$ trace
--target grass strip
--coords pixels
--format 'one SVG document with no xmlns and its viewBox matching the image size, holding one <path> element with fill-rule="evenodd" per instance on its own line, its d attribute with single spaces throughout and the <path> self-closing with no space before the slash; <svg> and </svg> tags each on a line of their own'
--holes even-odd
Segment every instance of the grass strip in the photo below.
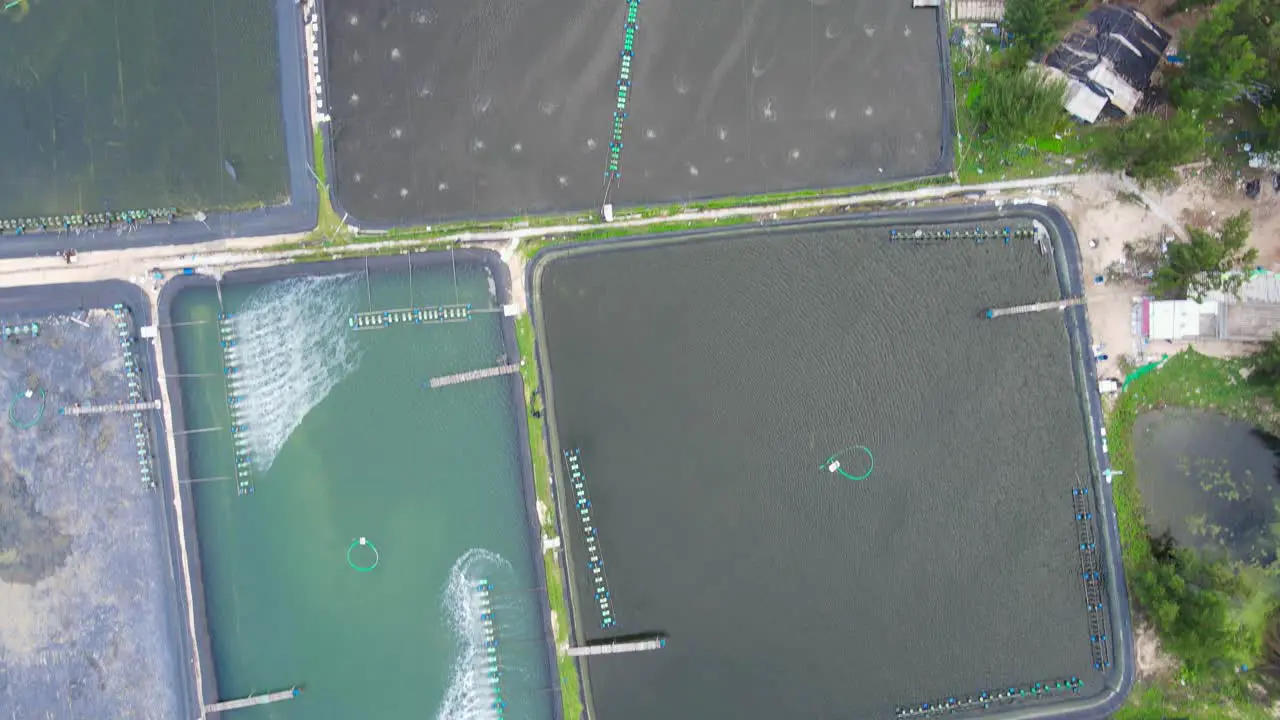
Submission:
<svg viewBox="0 0 1280 720">
<path fill-rule="evenodd" d="M 526 312 L 516 318 L 517 339 L 521 358 L 521 376 L 525 390 L 529 444 L 534 477 L 535 494 L 539 504 L 541 533 L 544 537 L 556 537 L 555 513 L 557 509 L 552 501 L 550 465 L 544 438 L 543 418 L 534 415 L 537 406 L 528 395 L 539 386 L 535 350 L 535 333 L 530 315 Z M 580 689 L 581 681 L 575 660 L 561 651 L 569 642 L 569 615 L 561 571 L 554 552 L 544 552 L 543 556 L 548 596 L 554 626 L 557 664 L 564 717 L 568 720 L 577 720 L 584 714 Z"/>
</svg>

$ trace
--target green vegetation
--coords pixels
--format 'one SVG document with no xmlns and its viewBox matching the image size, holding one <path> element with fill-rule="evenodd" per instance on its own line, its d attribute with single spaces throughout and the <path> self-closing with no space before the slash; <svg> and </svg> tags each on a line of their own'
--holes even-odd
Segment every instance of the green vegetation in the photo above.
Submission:
<svg viewBox="0 0 1280 720">
<path fill-rule="evenodd" d="M 1052 84 L 1026 69 L 1026 64 L 1052 46 L 1089 3 L 1082 0 L 1007 0 L 1004 28 L 1014 40 L 1007 48 L 989 34 L 972 50 L 958 48 L 953 51 L 959 137 L 957 171 L 961 183 L 1051 174 L 1094 162 L 1109 170 L 1122 170 L 1143 182 L 1172 180 L 1175 167 L 1207 156 L 1217 161 L 1233 156 L 1238 142 L 1250 142 L 1254 150 L 1280 150 L 1280 0 L 1181 0 L 1176 10 L 1190 10 L 1213 4 L 1211 11 L 1181 39 L 1179 53 L 1186 63 L 1162 69 L 1172 105 L 1157 116 L 1143 115 L 1121 122 L 1101 121 L 1095 126 L 1078 125 L 1050 101 Z"/>
<path fill-rule="evenodd" d="M 1209 562 L 1187 549 L 1175 547 L 1167 537 L 1152 537 L 1145 523 L 1132 448 L 1133 425 L 1141 414 L 1154 408 L 1183 407 L 1213 411 L 1254 424 L 1269 432 L 1280 431 L 1280 417 L 1271 401 L 1275 386 L 1247 379 L 1255 359 L 1217 360 L 1188 349 L 1168 360 L 1164 367 L 1135 380 L 1117 401 L 1107 420 L 1111 466 L 1125 474 L 1114 477 L 1113 494 L 1120 528 L 1123 559 L 1132 599 L 1143 617 L 1152 624 L 1166 648 L 1182 660 L 1179 674 L 1138 687 L 1128 705 L 1115 717 L 1125 720 L 1186 716 L 1200 718 L 1263 718 L 1269 708 L 1257 702 L 1248 683 L 1259 677 L 1234 671 L 1243 663 L 1253 667 L 1269 665 L 1263 645 L 1278 604 L 1264 571 L 1220 560 Z"/>
<path fill-rule="evenodd" d="M 555 515 L 556 508 L 552 500 L 550 466 L 545 444 L 540 391 L 535 352 L 535 334 L 530 315 L 526 312 L 516 318 L 516 328 L 522 366 L 521 376 L 527 396 L 526 400 L 530 455 L 532 463 L 536 496 L 540 506 L 542 535 L 548 537 L 556 537 Z M 547 583 L 547 594 L 554 620 L 556 654 L 564 718 L 580 718 L 583 711 L 578 670 L 575 660 L 559 651 L 569 643 L 569 618 L 560 568 L 553 553 L 543 553 Z"/>
<path fill-rule="evenodd" d="M 1194 161 L 1204 153 L 1206 139 L 1204 126 L 1190 113 L 1178 110 L 1168 119 L 1147 115 L 1138 116 L 1121 125 L 1102 126 L 1095 131 L 1095 156 L 1099 163 L 1108 170 L 1123 171 L 1141 182 L 1166 181 L 1175 178 L 1174 167 Z"/>
<path fill-rule="evenodd" d="M 1028 56 L 1039 55 L 1057 42 L 1061 35 L 1061 30 L 1071 22 L 1074 14 L 1084 4 L 1074 0 L 1006 0 L 1004 20 L 1006 29 L 1016 40 L 1021 51 Z"/>
<path fill-rule="evenodd" d="M 1280 332 L 1276 332 L 1272 337 L 1260 350 L 1249 358 L 1248 365 L 1251 372 L 1250 380 L 1265 387 L 1280 388 Z M 1280 400 L 1280 393 L 1276 393 L 1276 398 Z"/>
<path fill-rule="evenodd" d="M 1241 120 L 1229 142 L 1243 136 L 1258 150 L 1280 150 L 1280 41 L 1280 0 L 1224 0 L 1215 5 L 1204 20 L 1183 37 L 1181 53 L 1186 61 L 1182 68 L 1172 72 L 1169 84 L 1172 98 L 1178 107 L 1196 113 L 1200 118 L 1211 122 L 1223 114 Z"/>
<path fill-rule="evenodd" d="M 1216 290 L 1235 294 L 1242 287 L 1257 260 L 1258 250 L 1248 246 L 1251 225 L 1249 212 L 1245 210 L 1228 219 L 1218 233 L 1188 226 L 1189 241 L 1170 243 L 1162 265 L 1157 269 L 1152 287 L 1154 293 L 1170 297 L 1188 297 L 1200 301 L 1207 292 Z"/>
<path fill-rule="evenodd" d="M 1050 80 L 1038 70 L 1027 66 L 1025 53 L 1017 50 L 957 49 L 952 53 L 957 97 L 957 179 L 964 184 L 1074 172 L 1080 161 L 1087 159 L 1093 128 L 1075 125 L 1062 108 L 1064 84 Z"/>
<path fill-rule="evenodd" d="M 324 135 L 321 128 L 316 127 L 313 132 L 313 168 L 319 199 L 318 221 L 316 229 L 309 234 L 306 243 L 311 244 L 318 242 L 329 243 L 346 241 L 348 234 L 341 218 L 337 216 L 331 202 L 330 189 L 327 177 L 325 157 Z"/>
<path fill-rule="evenodd" d="M 1012 57 L 980 55 L 974 65 L 975 80 L 966 106 L 973 121 L 986 137 L 1006 143 L 1016 142 L 1028 137 L 1058 135 L 1069 128 L 1068 116 L 1062 110 L 1066 89 L 1066 82 L 1048 76 L 1034 69 L 1013 61 Z"/>
</svg>

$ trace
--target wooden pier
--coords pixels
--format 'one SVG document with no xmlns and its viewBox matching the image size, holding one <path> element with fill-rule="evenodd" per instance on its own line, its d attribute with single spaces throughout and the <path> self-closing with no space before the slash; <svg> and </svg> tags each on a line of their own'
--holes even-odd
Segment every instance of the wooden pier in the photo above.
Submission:
<svg viewBox="0 0 1280 720">
<path fill-rule="evenodd" d="M 449 375 L 434 377 L 429 380 L 429 387 L 435 389 L 477 380 L 485 379 L 518 373 L 520 369 L 520 364 L 507 364 L 499 366 Z"/>
<path fill-rule="evenodd" d="M 985 311 L 985 317 L 989 319 L 1006 316 L 1053 310 L 1064 310 L 1069 307 L 1084 304 L 1086 298 L 1080 297 L 1066 299 L 1000 308 L 990 308 Z"/>
<path fill-rule="evenodd" d="M 348 317 L 348 326 L 355 330 L 379 329 L 398 324 L 431 324 L 466 321 L 471 319 L 473 311 L 470 304 L 432 307 L 406 308 L 378 311 L 360 312 Z"/>
<path fill-rule="evenodd" d="M 122 403 L 116 403 L 100 405 L 78 405 L 60 408 L 58 414 L 68 416 L 76 416 L 135 412 L 149 410 L 161 410 L 161 403 L 158 399 L 144 402 Z"/>
<path fill-rule="evenodd" d="M 627 641 L 613 641 L 568 647 L 567 654 L 572 657 L 593 656 L 657 650 L 665 647 L 666 638 L 660 635 L 656 635 L 651 637 Z"/>
<path fill-rule="evenodd" d="M 263 705 L 293 699 L 299 696 L 302 692 L 301 688 L 295 687 L 288 690 L 260 695 L 251 695 L 245 698 L 219 702 L 211 704 L 205 706 L 205 713 L 210 714 Z"/>
</svg>

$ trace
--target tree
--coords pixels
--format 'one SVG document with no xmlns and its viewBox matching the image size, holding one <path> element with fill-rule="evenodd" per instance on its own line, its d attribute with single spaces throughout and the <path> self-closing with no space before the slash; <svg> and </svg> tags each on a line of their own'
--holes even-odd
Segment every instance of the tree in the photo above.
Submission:
<svg viewBox="0 0 1280 720">
<path fill-rule="evenodd" d="M 1206 562 L 1191 550 L 1177 547 L 1167 534 L 1151 538 L 1152 552 L 1130 576 L 1130 585 L 1133 596 L 1168 646 L 1192 672 L 1204 675 L 1227 673 L 1241 659 L 1247 658 L 1251 649 L 1247 630 L 1232 616 L 1231 603 L 1250 593 L 1225 564 Z"/>
<path fill-rule="evenodd" d="M 1186 57 L 1186 65 L 1174 74 L 1169 83 L 1172 98 L 1179 107 L 1197 111 L 1205 120 L 1222 112 L 1246 94 L 1260 107 L 1262 131 L 1252 140 L 1259 149 L 1280 149 L 1280 135 L 1275 132 L 1275 112 L 1280 112 L 1280 25 L 1280 0 L 1225 0 L 1212 9 L 1208 17 L 1184 37 L 1180 53 Z"/>
<path fill-rule="evenodd" d="M 1058 21 L 1063 9 L 1063 0 L 1005 0 L 1004 28 L 1013 35 L 1015 43 L 1024 47 L 1033 55 L 1042 52 L 1053 44 L 1058 38 Z"/>
<path fill-rule="evenodd" d="M 1138 116 L 1123 125 L 1100 128 L 1097 134 L 1095 148 L 1099 162 L 1107 169 L 1124 171 L 1140 181 L 1166 180 L 1172 178 L 1174 166 L 1193 161 L 1199 154 L 1205 145 L 1205 128 L 1187 112 L 1177 112 L 1168 121 L 1149 115 Z"/>
<path fill-rule="evenodd" d="M 1155 273 L 1153 289 L 1156 293 L 1167 296 L 1188 297 L 1200 301 L 1208 291 L 1215 290 L 1234 294 L 1238 293 L 1247 277 L 1247 273 L 1257 261 L 1258 250 L 1247 245 L 1252 226 L 1249 212 L 1245 210 L 1227 220 L 1218 234 L 1197 228 L 1188 228 L 1189 241 L 1171 243 L 1167 249 L 1164 263 Z"/>
</svg>

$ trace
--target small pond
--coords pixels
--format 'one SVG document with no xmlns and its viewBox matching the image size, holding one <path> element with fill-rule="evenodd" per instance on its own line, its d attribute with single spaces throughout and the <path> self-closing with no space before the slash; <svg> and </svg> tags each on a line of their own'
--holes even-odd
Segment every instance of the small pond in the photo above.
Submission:
<svg viewBox="0 0 1280 720">
<path fill-rule="evenodd" d="M 1138 419 L 1134 429 L 1134 448 L 1139 484 L 1152 534 L 1168 532 L 1179 544 L 1262 567 L 1275 563 L 1280 529 L 1280 440 L 1249 424 L 1211 413 L 1169 409 L 1149 412 Z"/>
</svg>

